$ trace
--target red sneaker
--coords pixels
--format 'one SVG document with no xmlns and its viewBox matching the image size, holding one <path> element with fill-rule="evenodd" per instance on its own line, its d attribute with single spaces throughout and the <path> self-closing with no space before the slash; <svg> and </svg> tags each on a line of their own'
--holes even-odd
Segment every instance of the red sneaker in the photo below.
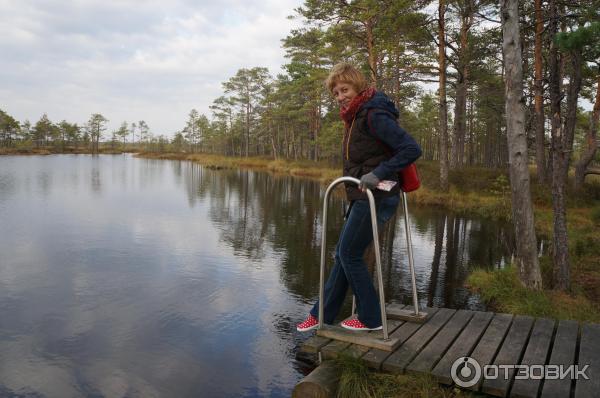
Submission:
<svg viewBox="0 0 600 398">
<path fill-rule="evenodd" d="M 309 315 L 305 321 L 297 325 L 297 331 L 302 332 L 304 332 L 309 331 L 318 327 L 318 319 L 309 314 Z"/>
<path fill-rule="evenodd" d="M 383 326 L 379 326 L 374 328 L 369 328 L 360 321 L 357 319 L 349 319 L 342 322 L 341 321 L 341 326 L 344 328 L 351 330 L 358 331 L 368 331 L 381 330 Z"/>
</svg>

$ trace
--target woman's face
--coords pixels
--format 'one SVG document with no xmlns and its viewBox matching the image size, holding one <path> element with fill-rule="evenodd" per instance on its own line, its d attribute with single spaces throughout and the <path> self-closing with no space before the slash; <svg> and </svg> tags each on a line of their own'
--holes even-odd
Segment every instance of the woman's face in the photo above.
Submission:
<svg viewBox="0 0 600 398">
<path fill-rule="evenodd" d="M 350 103 L 358 94 L 352 84 L 343 82 L 338 82 L 333 88 L 332 92 L 336 100 L 341 108 L 346 108 Z"/>
</svg>

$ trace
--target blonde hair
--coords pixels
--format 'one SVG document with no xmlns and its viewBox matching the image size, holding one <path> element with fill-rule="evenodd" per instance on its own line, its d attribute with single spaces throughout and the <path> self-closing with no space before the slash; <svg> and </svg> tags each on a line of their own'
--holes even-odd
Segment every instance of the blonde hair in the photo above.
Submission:
<svg viewBox="0 0 600 398">
<path fill-rule="evenodd" d="M 360 93 L 368 87 L 367 81 L 364 75 L 352 65 L 348 63 L 337 63 L 331 70 L 325 82 L 326 85 L 330 92 L 333 92 L 334 87 L 339 83 L 347 83 L 352 85 L 357 93 Z"/>
</svg>

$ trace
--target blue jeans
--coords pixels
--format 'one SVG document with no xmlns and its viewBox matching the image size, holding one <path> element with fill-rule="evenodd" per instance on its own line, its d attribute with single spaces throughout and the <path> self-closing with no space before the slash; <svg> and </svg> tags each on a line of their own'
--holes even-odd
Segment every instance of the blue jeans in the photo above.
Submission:
<svg viewBox="0 0 600 398">
<path fill-rule="evenodd" d="M 356 200 L 353 204 L 349 215 L 342 229 L 336 248 L 334 265 L 324 288 L 324 322 L 332 325 L 341 308 L 349 286 L 356 297 L 356 304 L 358 319 L 369 328 L 374 328 L 382 325 L 379 299 L 366 265 L 363 259 L 364 253 L 373 239 L 370 209 L 368 200 Z M 392 217 L 396 210 L 399 202 L 399 196 L 393 196 L 375 200 L 378 226 L 380 227 Z M 312 316 L 318 317 L 319 304 L 318 300 L 310 312 Z"/>
</svg>

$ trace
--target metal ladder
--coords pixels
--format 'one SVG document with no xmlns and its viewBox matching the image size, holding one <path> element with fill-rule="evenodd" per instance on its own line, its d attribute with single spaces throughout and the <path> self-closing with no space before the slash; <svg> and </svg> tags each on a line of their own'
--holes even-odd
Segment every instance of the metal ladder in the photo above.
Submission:
<svg viewBox="0 0 600 398">
<path fill-rule="evenodd" d="M 404 211 L 404 219 L 412 287 L 413 299 L 413 311 L 407 310 L 397 310 L 393 313 L 387 314 L 386 310 L 383 283 L 376 212 L 374 196 L 369 188 L 366 192 L 369 201 L 373 235 L 373 241 L 375 254 L 377 278 L 383 330 L 383 341 L 390 341 L 388 333 L 387 322 L 388 315 L 392 318 L 419 322 L 423 322 L 428 314 L 419 311 L 413 256 L 411 235 L 408 217 L 408 210 L 406 193 L 402 192 L 402 199 Z M 334 188 L 341 183 L 348 182 L 360 184 L 360 180 L 353 177 L 340 177 L 332 182 L 327 188 L 324 199 L 323 212 L 323 227 L 321 247 L 320 279 L 319 300 L 318 329 L 317 333 L 323 329 L 324 324 L 323 320 L 324 314 L 324 291 L 326 248 L 327 214 L 329 197 Z M 352 314 L 354 316 L 355 308 L 355 298 L 353 295 Z"/>
</svg>

